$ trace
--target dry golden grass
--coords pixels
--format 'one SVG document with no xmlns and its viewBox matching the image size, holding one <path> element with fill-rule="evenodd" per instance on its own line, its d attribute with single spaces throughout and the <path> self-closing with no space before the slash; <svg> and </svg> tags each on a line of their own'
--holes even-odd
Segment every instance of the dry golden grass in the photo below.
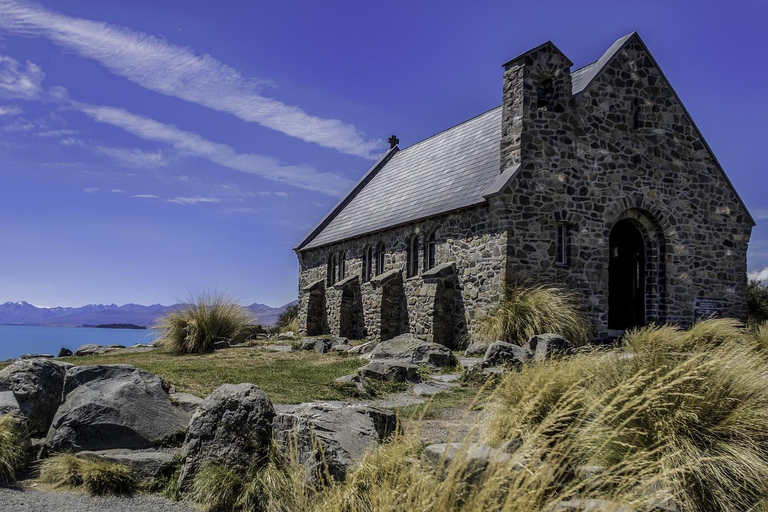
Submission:
<svg viewBox="0 0 768 512">
<path fill-rule="evenodd" d="M 24 450 L 24 443 L 25 439 L 24 426 L 21 420 L 13 414 L 8 414 L 0 417 L 0 482 L 13 480 L 24 461 L 25 457 Z"/>
<path fill-rule="evenodd" d="M 215 342 L 236 340 L 239 334 L 255 321 L 252 314 L 244 307 L 236 303 L 232 298 L 220 293 L 208 293 L 193 297 L 178 309 L 168 313 L 159 319 L 154 328 L 158 330 L 158 340 L 161 346 L 171 353 L 182 354 L 212 352 Z"/>
<path fill-rule="evenodd" d="M 56 487 L 81 488 L 92 494 L 103 495 L 109 495 L 132 494 L 136 487 L 136 483 L 129 467 L 122 465 L 100 460 L 83 459 L 71 454 L 59 454 L 44 460 L 40 465 L 40 481 Z"/>
<path fill-rule="evenodd" d="M 498 307 L 483 319 L 480 334 L 489 342 L 500 340 L 520 345 L 524 344 L 534 335 L 546 333 L 556 333 L 562 335 L 579 347 L 590 340 L 591 329 L 583 305 L 583 299 L 578 292 L 554 286 L 542 285 L 523 286 L 517 285 L 507 287 L 504 292 L 504 297 Z"/>
</svg>

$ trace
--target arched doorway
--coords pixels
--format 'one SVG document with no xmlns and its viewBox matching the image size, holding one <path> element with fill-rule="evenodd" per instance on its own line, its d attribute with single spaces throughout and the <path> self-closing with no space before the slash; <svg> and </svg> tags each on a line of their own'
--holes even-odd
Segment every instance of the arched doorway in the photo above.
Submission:
<svg viewBox="0 0 768 512">
<path fill-rule="evenodd" d="M 629 219 L 622 219 L 615 224 L 610 233 L 609 290 L 609 329 L 622 330 L 645 325 L 646 321 L 646 245 L 642 234 L 638 229 L 633 221 Z"/>
</svg>

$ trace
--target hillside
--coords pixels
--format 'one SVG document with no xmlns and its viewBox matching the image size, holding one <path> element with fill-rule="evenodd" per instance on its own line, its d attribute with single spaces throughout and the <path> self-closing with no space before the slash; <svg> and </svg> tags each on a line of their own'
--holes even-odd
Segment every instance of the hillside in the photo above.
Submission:
<svg viewBox="0 0 768 512">
<path fill-rule="evenodd" d="M 156 304 L 147 306 L 135 304 L 115 305 L 92 304 L 80 307 L 56 307 L 50 308 L 38 307 L 23 301 L 0 304 L 0 324 L 11 325 L 58 326 L 76 326 L 120 323 L 147 326 L 153 325 L 158 317 L 179 306 L 179 304 L 167 306 Z M 259 323 L 265 326 L 270 326 L 275 323 L 280 313 L 293 303 L 274 308 L 263 304 L 256 303 L 246 306 L 254 315 Z"/>
</svg>

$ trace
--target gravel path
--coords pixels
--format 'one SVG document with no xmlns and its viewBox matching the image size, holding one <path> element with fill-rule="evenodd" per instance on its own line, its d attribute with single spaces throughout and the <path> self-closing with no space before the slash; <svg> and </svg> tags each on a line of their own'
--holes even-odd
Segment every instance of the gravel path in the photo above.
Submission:
<svg viewBox="0 0 768 512">
<path fill-rule="evenodd" d="M 31 489 L 0 487 L 0 510 L 4 512 L 199 512 L 192 504 L 172 502 L 156 496 L 138 495 L 130 497 L 101 497 L 66 491 L 54 491 Z"/>
</svg>

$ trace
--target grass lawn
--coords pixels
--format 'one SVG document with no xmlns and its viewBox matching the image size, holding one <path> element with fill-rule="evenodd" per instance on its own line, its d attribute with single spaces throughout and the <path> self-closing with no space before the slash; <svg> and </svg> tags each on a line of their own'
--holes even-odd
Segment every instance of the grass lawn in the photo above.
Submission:
<svg viewBox="0 0 768 512">
<path fill-rule="evenodd" d="M 59 359 L 79 366 L 101 364 L 130 364 L 160 376 L 180 390 L 204 397 L 221 385 L 227 383 L 235 384 L 245 382 L 253 383 L 266 392 L 274 403 L 298 403 L 319 400 L 343 400 L 350 397 L 350 388 L 333 383 L 335 378 L 352 373 L 366 361 L 334 353 L 322 354 L 312 351 L 274 352 L 248 348 L 233 348 L 206 354 L 186 355 L 170 355 L 157 350 L 141 353 L 120 353 L 81 357 L 72 357 Z"/>
</svg>

